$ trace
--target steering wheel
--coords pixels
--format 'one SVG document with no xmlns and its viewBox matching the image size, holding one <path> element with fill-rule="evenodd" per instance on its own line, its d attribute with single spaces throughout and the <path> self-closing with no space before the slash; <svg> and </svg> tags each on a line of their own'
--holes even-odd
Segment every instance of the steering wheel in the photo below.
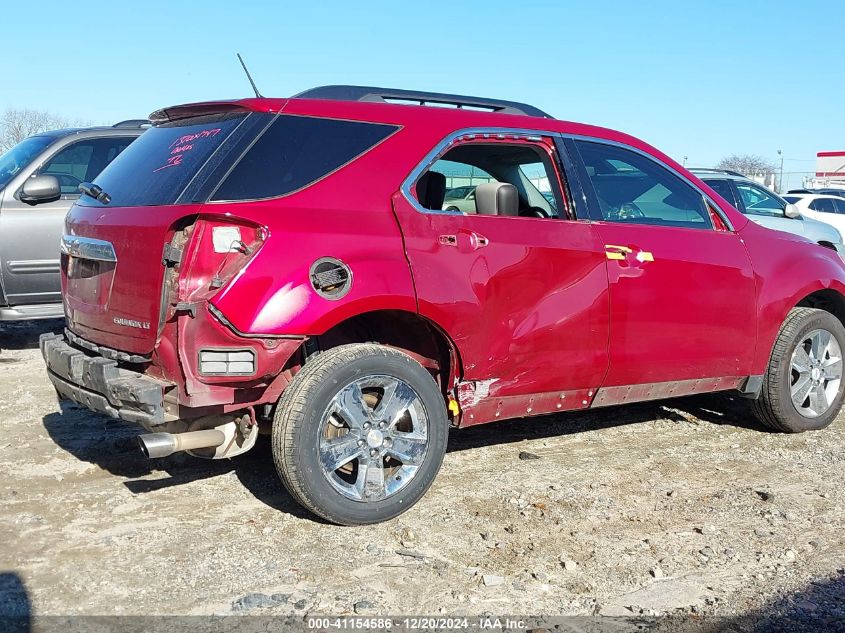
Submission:
<svg viewBox="0 0 845 633">
<path fill-rule="evenodd" d="M 637 219 L 646 217 L 643 211 L 639 208 L 637 204 L 633 202 L 627 202 L 616 208 L 608 209 L 608 219 L 619 220 L 626 220 Z"/>
</svg>

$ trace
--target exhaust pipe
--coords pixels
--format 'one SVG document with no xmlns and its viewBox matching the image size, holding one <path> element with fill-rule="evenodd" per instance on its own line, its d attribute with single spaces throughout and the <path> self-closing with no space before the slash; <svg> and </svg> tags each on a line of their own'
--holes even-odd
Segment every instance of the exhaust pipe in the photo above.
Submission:
<svg viewBox="0 0 845 633">
<path fill-rule="evenodd" d="M 163 432 L 145 434 L 138 437 L 142 452 L 149 458 L 159 458 L 168 456 L 176 452 L 206 448 L 218 447 L 224 443 L 226 438 L 222 431 L 215 429 L 210 429 L 174 434 Z"/>
</svg>

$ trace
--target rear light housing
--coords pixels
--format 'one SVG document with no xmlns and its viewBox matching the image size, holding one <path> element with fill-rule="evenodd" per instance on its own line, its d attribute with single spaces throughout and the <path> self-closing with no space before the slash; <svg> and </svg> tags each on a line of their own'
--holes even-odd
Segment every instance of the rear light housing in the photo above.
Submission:
<svg viewBox="0 0 845 633">
<path fill-rule="evenodd" d="M 261 248 L 266 240 L 268 233 L 265 227 L 227 217 L 199 218 L 188 230 L 190 234 L 185 251 L 182 257 L 178 294 L 180 302 L 192 302 L 208 300 L 238 275 Z"/>
</svg>

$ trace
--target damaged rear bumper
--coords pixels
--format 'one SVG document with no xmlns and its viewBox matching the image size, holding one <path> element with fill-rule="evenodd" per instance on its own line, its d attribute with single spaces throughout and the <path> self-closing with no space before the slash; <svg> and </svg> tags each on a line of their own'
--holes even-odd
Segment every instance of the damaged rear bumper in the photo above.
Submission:
<svg viewBox="0 0 845 633">
<path fill-rule="evenodd" d="M 75 402 L 90 409 L 110 416 L 139 424 L 147 428 L 157 427 L 172 418 L 165 413 L 164 400 L 165 392 L 173 385 L 130 370 L 119 367 L 117 360 L 92 355 L 68 344 L 63 335 L 48 333 L 40 337 L 39 345 L 48 369 L 48 376 L 61 397 Z"/>
</svg>

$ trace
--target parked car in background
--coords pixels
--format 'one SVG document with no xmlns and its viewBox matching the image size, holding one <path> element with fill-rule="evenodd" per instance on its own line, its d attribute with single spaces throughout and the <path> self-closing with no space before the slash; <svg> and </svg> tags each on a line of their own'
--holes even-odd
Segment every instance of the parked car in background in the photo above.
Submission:
<svg viewBox="0 0 845 633">
<path fill-rule="evenodd" d="M 450 427 L 715 391 L 731 391 L 751 399 L 762 423 L 783 433 L 822 429 L 835 419 L 844 398 L 845 266 L 837 253 L 798 236 L 757 226 L 695 176 L 652 146 L 621 132 L 554 119 L 531 105 L 498 100 L 367 87 L 331 86 L 283 99 L 255 98 L 167 107 L 151 115 L 155 125 L 102 172 L 68 213 L 61 260 L 68 328 L 61 334 L 43 334 L 40 344 L 48 376 L 61 398 L 147 428 L 139 441 L 150 458 L 185 450 L 205 458 L 226 458 L 251 450 L 262 427 L 272 435 L 273 457 L 283 484 L 302 505 L 336 524 L 368 524 L 395 517 L 417 503 L 442 465 Z M 474 210 L 444 212 L 446 175 L 482 171 L 491 179 L 475 188 Z M 473 494 L 474 482 L 465 480 L 457 498 Z M 650 465 L 633 464 L 645 478 Z"/>
<path fill-rule="evenodd" d="M 789 190 L 786 194 L 802 194 L 825 195 L 830 195 L 845 198 L 845 189 L 839 188 L 829 188 L 809 189 L 804 188 Z"/>
<path fill-rule="evenodd" d="M 752 221 L 763 226 L 800 235 L 820 244 L 831 247 L 845 254 L 845 248 L 841 232 L 829 223 L 802 216 L 799 209 L 786 200 L 762 185 L 738 173 L 726 170 L 694 168 L 690 170 Z"/>
<path fill-rule="evenodd" d="M 25 139 L 0 156 L 0 321 L 60 318 L 64 315 L 61 299 L 60 258 L 59 246 L 63 232 L 65 215 L 75 200 L 80 197 L 79 185 L 94 178 L 150 125 L 147 120 L 130 120 L 108 127 L 60 130 L 40 133 Z"/>
<path fill-rule="evenodd" d="M 458 211 L 468 213 L 476 213 L 475 192 L 476 186 L 463 186 L 447 189 L 444 200 L 443 209 L 447 211 Z"/>
<path fill-rule="evenodd" d="M 840 233 L 845 234 L 845 198 L 837 196 L 822 194 L 788 194 L 782 197 L 788 202 L 795 205 L 803 216 L 827 223 L 838 229 Z"/>
</svg>

